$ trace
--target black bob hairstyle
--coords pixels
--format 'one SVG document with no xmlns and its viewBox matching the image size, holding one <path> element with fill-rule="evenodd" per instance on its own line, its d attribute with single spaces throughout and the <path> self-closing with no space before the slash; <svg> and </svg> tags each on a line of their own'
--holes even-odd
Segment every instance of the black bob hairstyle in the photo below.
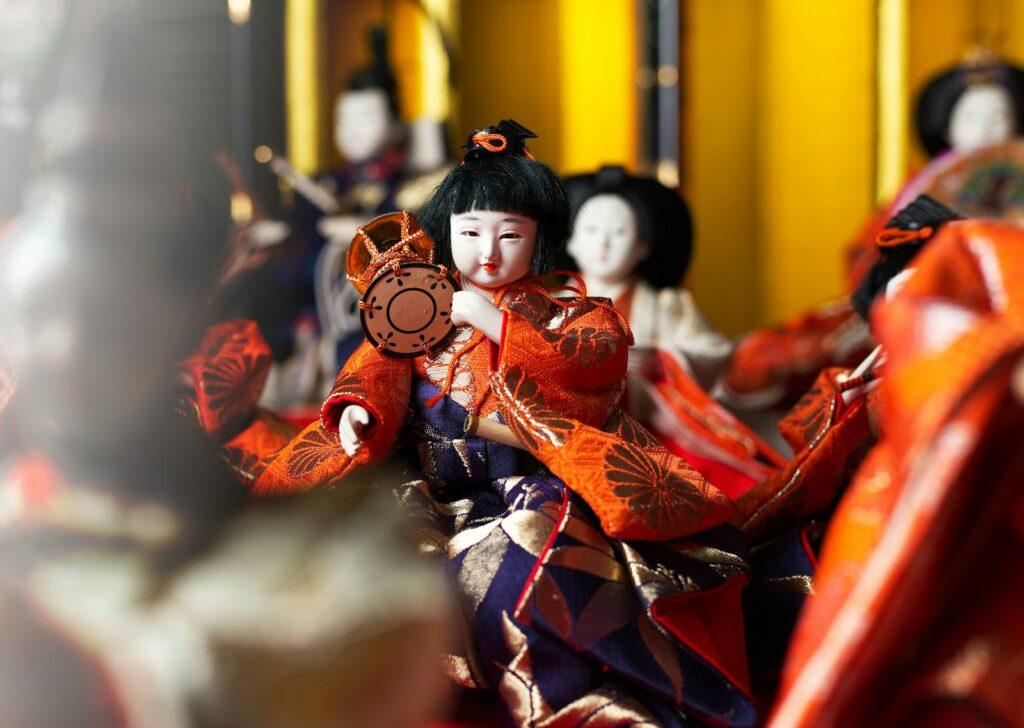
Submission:
<svg viewBox="0 0 1024 728">
<path fill-rule="evenodd" d="M 568 196 L 557 175 L 546 165 L 532 158 L 526 149 L 525 140 L 536 136 L 513 120 L 503 120 L 497 124 L 474 133 L 467 142 L 465 160 L 448 173 L 418 217 L 424 229 L 435 243 L 435 261 L 452 269 L 450 219 L 452 215 L 478 210 L 498 211 L 521 215 L 537 221 L 539 230 L 530 269 L 533 275 L 543 275 L 551 271 L 553 262 L 565 244 L 570 232 Z"/>
<path fill-rule="evenodd" d="M 693 245 L 693 231 L 691 214 L 686 203 L 678 193 L 654 179 L 630 175 L 620 166 L 604 166 L 595 173 L 573 176 L 565 181 L 570 194 L 573 221 L 586 201 L 600 194 L 611 194 L 621 197 L 632 209 L 636 218 L 639 238 L 650 247 L 650 256 L 637 265 L 637 272 L 643 280 L 656 289 L 676 287 L 681 283 L 690 265 Z M 573 261 L 569 266 L 579 268 Z"/>
<path fill-rule="evenodd" d="M 918 97 L 916 108 L 916 126 L 921 144 L 928 154 L 933 157 L 950 148 L 949 131 L 950 120 L 956 103 L 971 85 L 985 83 L 998 85 L 1008 93 L 1012 103 L 1016 130 L 1018 134 L 1024 132 L 1024 69 L 999 59 L 989 58 L 979 62 L 966 62 L 949 69 L 932 78 L 925 86 Z"/>
<path fill-rule="evenodd" d="M 950 221 L 964 219 L 959 214 L 927 195 L 920 195 L 886 223 L 885 230 L 916 231 L 929 227 L 932 232 L 923 238 L 891 247 L 880 247 L 880 256 L 851 297 L 852 306 L 864 320 L 869 321 L 870 308 L 878 296 L 883 293 L 889 281 L 901 272 L 923 249 L 943 225 Z"/>
</svg>

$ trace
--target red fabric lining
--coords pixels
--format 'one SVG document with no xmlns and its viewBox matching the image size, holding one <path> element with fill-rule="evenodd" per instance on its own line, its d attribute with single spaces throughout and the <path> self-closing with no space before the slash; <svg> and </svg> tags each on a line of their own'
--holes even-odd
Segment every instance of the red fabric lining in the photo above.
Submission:
<svg viewBox="0 0 1024 728">
<path fill-rule="evenodd" d="M 563 499 L 557 522 L 554 527 L 527 578 L 516 603 L 514 614 L 518 615 L 521 610 L 533 584 L 546 558 L 563 527 L 569 504 L 569 496 L 567 487 L 563 485 Z"/>
<path fill-rule="evenodd" d="M 801 542 L 813 570 L 817 573 L 818 567 L 818 560 L 810 544 L 808 533 L 817 526 L 811 524 L 804 526 L 801 530 Z"/>
<path fill-rule="evenodd" d="M 752 699 L 746 657 L 745 637 L 741 607 L 741 591 L 747 580 L 745 575 L 739 575 L 712 589 L 688 592 L 657 600 L 651 605 L 652 616 L 687 647 L 720 673 L 748 697 Z"/>
<path fill-rule="evenodd" d="M 327 399 L 321 409 L 320 420 L 325 430 L 337 434 L 339 421 L 345 407 L 338 407 L 339 404 L 352 405 L 358 405 L 367 410 L 371 417 L 371 421 L 364 432 L 368 434 L 375 425 L 382 420 L 381 416 L 371 404 L 363 400 L 350 395 L 338 394 Z"/>
</svg>

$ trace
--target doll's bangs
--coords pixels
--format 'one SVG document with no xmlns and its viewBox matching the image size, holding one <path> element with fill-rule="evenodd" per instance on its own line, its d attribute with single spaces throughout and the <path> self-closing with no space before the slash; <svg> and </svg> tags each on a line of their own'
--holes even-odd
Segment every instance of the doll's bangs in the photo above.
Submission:
<svg viewBox="0 0 1024 728">
<path fill-rule="evenodd" d="M 546 177 L 551 173 L 544 169 L 529 169 L 540 166 L 536 162 L 511 158 L 498 160 L 481 160 L 471 164 L 472 174 L 463 167 L 455 171 L 465 173 L 467 184 L 453 184 L 449 189 L 448 214 L 459 214 L 475 211 L 494 211 L 526 216 L 542 223 L 557 214 L 558 201 L 557 192 Z"/>
</svg>

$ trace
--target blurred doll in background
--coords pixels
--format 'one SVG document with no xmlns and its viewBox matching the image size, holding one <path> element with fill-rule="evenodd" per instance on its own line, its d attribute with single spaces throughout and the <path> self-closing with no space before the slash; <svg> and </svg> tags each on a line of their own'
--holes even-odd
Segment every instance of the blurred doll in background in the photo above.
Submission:
<svg viewBox="0 0 1024 728">
<path fill-rule="evenodd" d="M 412 358 L 389 356 L 383 344 L 364 342 L 342 370 L 318 420 L 288 444 L 257 477 L 252 493 L 271 496 L 329 485 L 390 454 L 402 436 L 415 446 L 419 477 L 395 491 L 423 537 L 422 549 L 441 558 L 460 593 L 470 636 L 465 651 L 446 661 L 448 675 L 466 688 L 490 689 L 506 722 L 519 726 L 592 720 L 594 725 L 651 724 L 678 727 L 694 718 L 731 725 L 752 725 L 755 717 L 747 692 L 738 607 L 739 591 L 746 578 L 744 562 L 728 545 L 731 502 L 679 457 L 674 457 L 618 407 L 626 373 L 629 333 L 620 314 L 606 300 L 587 297 L 582 282 L 573 284 L 574 297 L 559 297 L 542 282 L 570 231 L 569 202 L 557 176 L 526 149 L 533 132 L 507 119 L 470 136 L 464 163 L 451 170 L 423 212 L 423 230 L 409 213 L 383 217 L 366 226 L 353 243 L 349 278 L 362 289 L 403 261 L 433 262 L 439 285 L 452 270 L 461 287 L 451 302 L 452 337 Z"/>
<path fill-rule="evenodd" d="M 280 156 L 270 160 L 271 169 L 291 182 L 297 191 L 293 218 L 299 244 L 285 265 L 287 274 L 295 279 L 296 310 L 292 333 L 294 353 L 272 368 L 262 402 L 274 410 L 308 404 L 321 398 L 324 372 L 329 380 L 362 339 L 355 305 L 357 298 L 344 281 L 341 262 L 357 227 L 379 214 L 397 210 L 394 195 L 405 175 L 406 135 L 399 113 L 396 81 L 388 59 L 386 30 L 379 26 L 369 29 L 370 63 L 353 74 L 345 90 L 337 97 L 334 108 L 334 144 L 345 163 L 315 180 L 302 177 Z M 268 220 L 260 225 L 277 230 L 280 223 Z"/>
<path fill-rule="evenodd" d="M 853 726 L 978 726 L 1008 728 L 1021 725 L 1024 714 L 1024 637 L 1018 610 L 1024 587 L 1019 561 L 1024 551 L 1021 438 L 1024 430 L 1024 328 L 1021 254 L 1024 235 L 1018 227 L 994 221 L 969 220 L 944 228 L 913 262 L 914 272 L 895 295 L 874 306 L 871 325 L 888 356 L 879 393 L 880 440 L 840 501 L 823 545 L 814 592 L 804 610 L 785 666 L 782 696 L 769 725 L 778 728 Z"/>
<path fill-rule="evenodd" d="M 625 404 L 630 414 L 732 498 L 764 479 L 783 460 L 708 394 L 731 355 L 731 342 L 704 319 L 689 291 L 682 286 L 692 254 L 692 226 L 688 207 L 679 194 L 653 179 L 628 175 L 621 167 L 604 167 L 596 173 L 568 179 L 574 213 L 574 226 L 568 249 L 591 295 L 609 298 L 628 321 L 635 340 L 630 350 Z"/>
<path fill-rule="evenodd" d="M 880 345 L 853 368 L 830 367 L 823 370 L 812 388 L 780 422 L 779 429 L 795 453 L 786 467 L 737 499 L 737 513 L 732 522 L 743 531 L 751 549 L 754 578 L 745 595 L 751 667 L 763 690 L 772 691 L 796 618 L 814 576 L 821 536 L 836 504 L 845 491 L 858 467 L 879 440 L 879 412 L 878 387 L 885 369 L 886 352 Z M 896 292 L 913 274 L 913 262 L 945 225 L 960 218 L 958 214 L 924 195 L 891 219 L 877 239 L 878 259 L 851 298 L 852 306 L 868 323 L 873 305 Z"/>
<path fill-rule="evenodd" d="M 918 98 L 915 117 L 920 144 L 932 158 L 930 162 L 910 180 L 894 201 L 892 209 L 900 209 L 922 193 L 928 192 L 932 194 L 940 178 L 945 176 L 966 157 L 1010 141 L 1024 131 L 1024 70 L 984 49 L 975 49 L 967 55 L 962 63 L 935 76 L 923 88 Z M 950 197 L 942 197 L 943 202 L 954 202 Z"/>
<path fill-rule="evenodd" d="M 399 206 L 418 211 L 446 171 L 447 155 L 441 124 L 420 119 L 407 126 L 400 117 L 397 83 L 388 56 L 387 33 L 382 26 L 369 30 L 370 64 L 354 73 L 345 90 L 338 96 L 334 108 L 334 143 L 345 164 L 314 181 L 303 178 L 278 156 L 270 161 L 271 168 L 296 186 L 296 221 L 304 246 L 292 262 L 299 279 L 297 295 L 300 309 L 294 325 L 295 352 L 288 361 L 277 365 L 271 370 L 262 403 L 277 410 L 318 402 L 329 390 L 335 374 L 363 339 L 356 307 L 358 296 L 344 278 L 345 255 L 358 227 L 381 214 L 397 210 Z"/>
<path fill-rule="evenodd" d="M 44 165 L 32 175 L 21 220 L 0 246 L 0 338 L 8 343 L 19 383 L 0 422 L 0 723 L 11 728 L 103 726 L 312 725 L 410 726 L 428 717 L 440 697 L 433 666 L 446 645 L 447 594 L 397 526 L 391 502 L 369 495 L 366 482 L 322 499 L 269 503 L 255 510 L 205 439 L 175 412 L 173 364 L 194 340 L 214 271 L 209 259 L 220 231 L 208 227 L 177 182 L 184 177 L 171 151 L 181 147 L 145 85 L 154 72 L 137 46 L 135 16 L 124 2 L 76 3 L 76 24 L 64 53 L 56 96 L 45 108 L 37 149 L 48 149 Z"/>
<path fill-rule="evenodd" d="M 688 207 L 678 194 L 653 179 L 628 175 L 623 168 L 607 166 L 594 174 L 570 178 L 566 183 L 572 197 L 574 226 L 567 250 L 576 263 L 591 295 L 609 298 L 628 319 L 635 341 L 630 353 L 630 371 L 640 371 L 655 349 L 671 349 L 679 354 L 696 382 L 706 389 L 712 387 L 730 355 L 732 343 L 705 320 L 689 290 L 682 285 L 692 257 L 692 224 Z"/>
<path fill-rule="evenodd" d="M 981 49 L 970 53 L 962 63 L 933 77 L 923 88 L 917 100 L 915 118 L 919 142 L 932 160 L 904 186 L 898 196 L 871 216 L 847 250 L 846 291 L 854 292 L 874 258 L 874 241 L 887 220 L 924 193 L 968 215 L 1024 214 L 1024 151 L 1007 143 L 1024 129 L 1024 70 Z M 796 316 L 779 326 L 756 330 L 740 341 L 724 382 L 725 401 L 770 441 L 775 422 L 811 385 L 821 370 L 829 366 L 852 367 L 873 347 L 866 326 L 847 301 L 838 301 Z"/>
</svg>

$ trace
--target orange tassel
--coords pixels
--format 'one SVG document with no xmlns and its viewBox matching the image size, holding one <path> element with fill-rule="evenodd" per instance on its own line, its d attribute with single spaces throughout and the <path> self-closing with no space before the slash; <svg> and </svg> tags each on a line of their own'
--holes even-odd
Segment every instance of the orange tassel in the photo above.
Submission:
<svg viewBox="0 0 1024 728">
<path fill-rule="evenodd" d="M 876 243 L 879 247 L 888 248 L 895 247 L 920 240 L 926 240 L 932 235 L 934 231 L 932 227 L 927 226 L 916 230 L 903 230 L 896 228 L 887 228 L 881 231 L 877 236 Z"/>
</svg>

